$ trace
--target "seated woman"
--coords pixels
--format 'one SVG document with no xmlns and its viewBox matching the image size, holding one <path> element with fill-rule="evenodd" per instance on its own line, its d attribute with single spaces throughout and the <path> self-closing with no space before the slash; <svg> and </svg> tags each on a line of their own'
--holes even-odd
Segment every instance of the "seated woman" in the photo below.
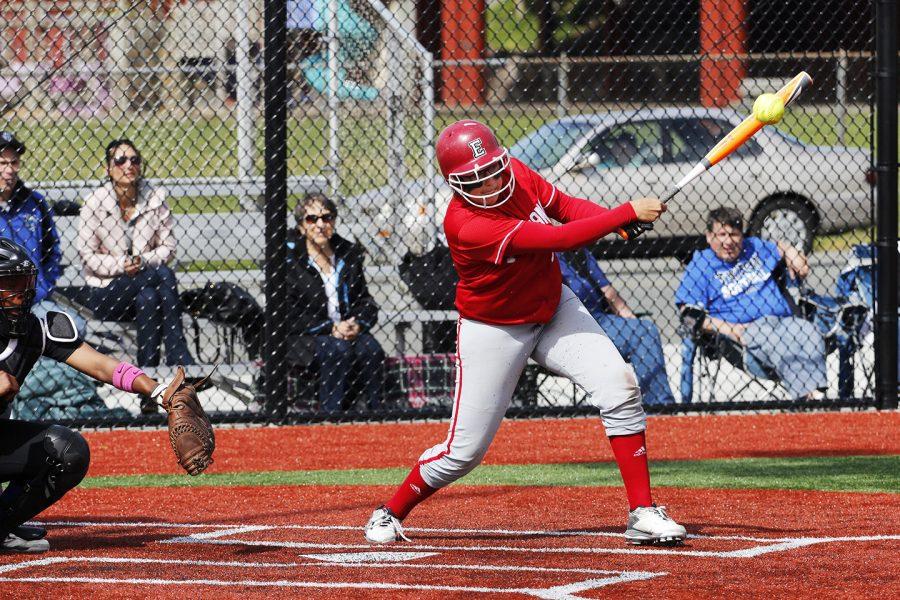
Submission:
<svg viewBox="0 0 900 600">
<path fill-rule="evenodd" d="M 287 297 L 289 309 L 289 359 L 293 365 L 316 368 L 318 376 L 319 409 L 328 412 L 349 408 L 348 392 L 353 382 L 359 388 L 368 407 L 377 408 L 381 405 L 384 353 L 378 342 L 368 331 L 377 322 L 378 308 L 368 291 L 363 268 L 363 248 L 335 234 L 335 225 L 338 214 L 336 204 L 324 195 L 315 193 L 304 197 L 295 210 L 297 221 L 296 231 L 288 233 L 288 252 Z"/>
<path fill-rule="evenodd" d="M 671 404 L 675 402 L 668 380 L 659 330 L 651 320 L 638 319 L 607 278 L 587 248 L 558 255 L 564 283 L 580 298 L 587 309 L 607 334 L 624 359 L 632 364 L 641 389 L 645 405 Z"/>
<path fill-rule="evenodd" d="M 126 139 L 117 139 L 108 144 L 105 154 L 108 182 L 87 197 L 80 213 L 79 234 L 79 247 L 86 284 L 93 287 L 86 303 L 103 320 L 125 320 L 133 317 L 137 325 L 138 350 L 137 361 L 140 366 L 158 366 L 160 362 L 160 344 L 164 341 L 166 365 L 194 365 L 182 329 L 182 309 L 174 273 L 168 264 L 175 257 L 176 245 L 172 233 L 173 221 L 164 190 L 152 186 L 142 179 L 142 159 L 134 143 Z"/>
</svg>

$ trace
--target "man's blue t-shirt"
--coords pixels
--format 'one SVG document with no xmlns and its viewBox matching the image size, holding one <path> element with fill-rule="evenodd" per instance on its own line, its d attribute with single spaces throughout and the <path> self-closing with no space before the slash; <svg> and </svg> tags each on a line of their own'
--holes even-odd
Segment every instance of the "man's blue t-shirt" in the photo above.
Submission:
<svg viewBox="0 0 900 600">
<path fill-rule="evenodd" d="M 570 288 L 592 314 L 598 312 L 606 312 L 606 301 L 601 289 L 611 283 L 587 248 L 575 252 L 581 253 L 583 262 L 586 266 L 585 270 L 581 272 L 572 264 L 578 257 L 574 256 L 574 252 L 570 254 L 557 253 L 564 284 Z"/>
<path fill-rule="evenodd" d="M 788 317 L 793 314 L 772 273 L 782 259 L 775 243 L 752 237 L 744 238 L 742 253 L 734 263 L 725 263 L 709 248 L 696 252 L 688 266 L 675 296 L 676 305 L 689 304 L 704 307 L 711 316 L 733 323 L 747 323 L 766 316 Z"/>
</svg>

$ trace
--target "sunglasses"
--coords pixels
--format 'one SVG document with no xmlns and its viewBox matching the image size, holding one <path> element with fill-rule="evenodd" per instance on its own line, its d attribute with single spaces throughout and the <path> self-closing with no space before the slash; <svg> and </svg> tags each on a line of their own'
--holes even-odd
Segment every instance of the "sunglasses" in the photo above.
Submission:
<svg viewBox="0 0 900 600">
<path fill-rule="evenodd" d="M 115 165 L 120 167 L 124 165 L 128 162 L 135 166 L 140 166 L 142 162 L 141 156 L 119 156 L 112 159 L 112 161 Z"/>
<path fill-rule="evenodd" d="M 332 213 L 325 213 L 320 215 L 312 214 L 308 214 L 304 216 L 304 221 L 308 224 L 312 225 L 317 223 L 321 219 L 325 224 L 329 224 L 335 222 L 336 215 Z"/>
</svg>

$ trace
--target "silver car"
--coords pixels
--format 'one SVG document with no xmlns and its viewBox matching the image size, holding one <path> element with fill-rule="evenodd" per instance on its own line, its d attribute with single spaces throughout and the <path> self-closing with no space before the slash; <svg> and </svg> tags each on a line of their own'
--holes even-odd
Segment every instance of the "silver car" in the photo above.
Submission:
<svg viewBox="0 0 900 600">
<path fill-rule="evenodd" d="M 782 240 L 809 251 L 815 235 L 870 225 L 870 152 L 859 148 L 816 146 L 803 143 L 772 126 L 765 127 L 729 157 L 701 175 L 670 202 L 670 209 L 638 243 L 627 243 L 612 235 L 601 241 L 617 255 L 674 254 L 686 258 L 701 242 L 708 212 L 716 206 L 731 205 L 743 211 L 750 233 L 767 239 Z M 573 116 L 549 122 L 510 146 L 510 152 L 568 193 L 610 206 L 642 196 L 661 196 L 710 150 L 709 149 L 744 118 L 734 110 L 674 107 Z M 441 221 L 452 192 L 443 181 L 418 179 L 367 191 L 349 202 L 361 212 L 356 216 L 374 220 L 380 233 L 372 242 L 386 261 L 407 249 L 420 253 L 442 235 Z M 372 237 L 369 222 L 354 224 L 350 218 L 343 223 L 364 239 Z"/>
<path fill-rule="evenodd" d="M 750 234 L 786 241 L 809 251 L 814 235 L 870 225 L 870 152 L 857 148 L 816 146 L 805 144 L 774 127 L 765 127 L 732 155 L 693 181 L 671 202 L 670 211 L 659 220 L 645 238 L 694 238 L 703 233 L 708 210 L 721 205 L 735 206 L 744 213 Z M 650 109 L 568 117 L 548 123 L 511 146 L 510 152 L 567 192 L 607 205 L 642 196 L 660 196 L 706 154 L 710 148 L 744 118 L 735 111 L 686 107 Z"/>
</svg>

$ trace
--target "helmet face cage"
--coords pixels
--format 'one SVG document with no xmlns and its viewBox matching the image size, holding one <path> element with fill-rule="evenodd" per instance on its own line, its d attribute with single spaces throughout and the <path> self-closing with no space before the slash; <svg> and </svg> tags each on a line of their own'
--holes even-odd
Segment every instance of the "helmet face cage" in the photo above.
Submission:
<svg viewBox="0 0 900 600">
<path fill-rule="evenodd" d="M 0 275 L 0 306 L 6 321 L 8 335 L 14 338 L 25 334 L 26 317 L 30 312 L 35 296 L 36 274 L 32 271 L 28 272 Z"/>
<path fill-rule="evenodd" d="M 508 201 L 512 195 L 515 184 L 515 178 L 510 166 L 508 151 L 504 147 L 501 152 L 492 160 L 482 165 L 477 165 L 469 170 L 448 173 L 447 180 L 450 188 L 471 204 L 480 208 L 492 208 L 497 207 Z M 499 175 L 505 179 L 504 184 L 499 191 L 488 194 L 475 194 L 468 191 L 479 187 L 486 181 Z M 490 204 L 486 200 L 496 197 L 500 197 L 497 202 Z"/>
</svg>

